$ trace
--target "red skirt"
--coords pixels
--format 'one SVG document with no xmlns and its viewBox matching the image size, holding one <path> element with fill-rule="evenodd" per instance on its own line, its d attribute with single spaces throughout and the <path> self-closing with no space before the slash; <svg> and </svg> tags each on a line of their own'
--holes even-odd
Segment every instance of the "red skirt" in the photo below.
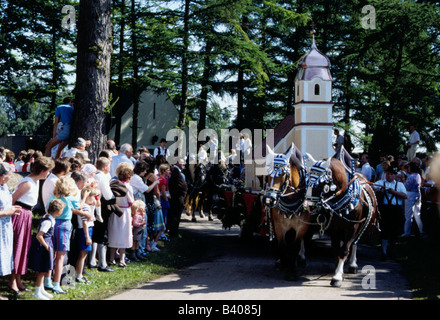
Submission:
<svg viewBox="0 0 440 320">
<path fill-rule="evenodd" d="M 32 221 L 32 213 L 29 209 L 22 208 L 20 215 L 13 215 L 12 219 L 14 239 L 13 243 L 14 247 L 13 252 L 14 257 L 13 262 L 14 273 L 17 274 L 22 275 L 26 274 L 27 270 L 28 258 L 28 252 L 30 248 L 31 243 Z"/>
</svg>

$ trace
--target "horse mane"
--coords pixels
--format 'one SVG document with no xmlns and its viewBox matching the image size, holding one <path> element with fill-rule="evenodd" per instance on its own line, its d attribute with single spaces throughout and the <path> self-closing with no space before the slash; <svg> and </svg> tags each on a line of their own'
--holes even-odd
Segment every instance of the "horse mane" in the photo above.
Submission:
<svg viewBox="0 0 440 320">
<path fill-rule="evenodd" d="M 304 169 L 305 168 L 303 155 L 299 148 L 295 147 L 297 146 L 293 144 L 292 145 L 293 150 L 291 150 L 290 160 L 291 172 L 291 183 L 294 187 L 298 187 L 299 186 L 301 182 L 300 169 Z"/>
<path fill-rule="evenodd" d="M 304 161 L 302 152 L 294 145 L 293 144 L 293 148 L 294 148 L 291 153 L 290 160 L 290 164 L 296 167 L 297 168 L 304 168 Z"/>
<path fill-rule="evenodd" d="M 331 158 L 330 168 L 332 172 L 332 177 L 334 182 L 338 188 L 339 189 L 343 188 L 347 183 L 347 173 L 345 167 L 341 161 L 335 158 Z"/>
</svg>

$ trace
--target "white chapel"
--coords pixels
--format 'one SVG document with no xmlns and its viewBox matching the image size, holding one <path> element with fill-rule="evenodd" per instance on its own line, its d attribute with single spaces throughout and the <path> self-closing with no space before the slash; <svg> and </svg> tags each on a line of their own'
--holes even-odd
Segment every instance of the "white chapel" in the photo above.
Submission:
<svg viewBox="0 0 440 320">
<path fill-rule="evenodd" d="M 261 145 L 255 145 L 253 154 L 257 164 L 253 166 L 254 175 L 246 175 L 246 187 L 258 188 L 261 181 L 261 176 L 265 175 L 265 168 L 263 159 L 266 154 L 266 143 L 273 146 L 274 153 L 286 153 L 292 142 L 300 149 L 303 154 L 310 153 L 316 160 L 328 158 L 334 155 L 334 150 L 332 144 L 333 125 L 332 110 L 333 105 L 332 96 L 332 77 L 330 72 L 331 62 L 316 46 L 314 32 L 313 37 L 311 48 L 297 61 L 297 74 L 295 80 L 295 95 L 294 114 L 287 115 L 273 130 L 267 130 L 267 136 Z"/>
</svg>

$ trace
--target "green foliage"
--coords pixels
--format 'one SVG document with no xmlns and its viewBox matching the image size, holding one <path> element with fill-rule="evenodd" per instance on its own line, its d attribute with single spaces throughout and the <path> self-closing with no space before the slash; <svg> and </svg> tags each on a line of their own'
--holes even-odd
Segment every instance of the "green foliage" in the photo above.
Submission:
<svg viewBox="0 0 440 320">
<path fill-rule="evenodd" d="M 360 133 L 366 138 L 360 146 L 375 159 L 381 151 L 391 154 L 403 153 L 409 136 L 408 130 L 409 124 L 414 124 L 423 135 L 423 144 L 429 153 L 436 150 L 435 144 L 440 138 L 438 124 L 440 110 L 435 107 L 438 102 L 438 70 L 439 26 L 440 18 L 438 5 L 427 1 L 394 1 L 379 0 L 375 1 L 344 2 L 344 22 L 327 26 L 323 36 L 326 41 L 323 45 L 332 63 L 332 74 L 334 78 L 335 115 L 337 120 L 349 125 L 357 122 L 363 124 L 366 128 Z M 376 9 L 376 28 L 364 29 L 360 22 L 362 17 L 361 10 L 366 3 Z M 339 12 L 340 2 L 327 1 L 327 12 Z M 326 15 L 320 18 L 325 20 Z"/>
<path fill-rule="evenodd" d="M 34 134 L 40 124 L 44 122 L 63 97 L 69 86 L 68 77 L 74 69 L 70 66 L 74 65 L 74 33 L 62 28 L 62 6 L 74 3 L 71 1 L 65 1 L 61 3 L 57 1 L 28 1 L 1 1 L 0 22 L 0 54 L 1 58 L 0 69 L 0 108 L 2 116 L 0 120 L 3 125 L 1 134 Z"/>
<path fill-rule="evenodd" d="M 212 121 L 218 114 L 217 97 L 228 95 L 237 101 L 237 109 L 228 115 L 236 114 L 236 119 L 228 119 L 228 124 L 240 128 L 272 128 L 294 110 L 296 62 L 310 48 L 312 21 L 316 30 L 316 43 L 319 49 L 330 58 L 332 64 L 334 112 L 335 122 L 349 128 L 349 132 L 355 135 L 357 146 L 367 151 L 395 153 L 404 151 L 408 125 L 415 124 L 428 151 L 435 151 L 440 137 L 439 79 L 440 23 L 439 3 L 431 1 L 391 0 L 351 1 L 324 0 L 319 3 L 301 0 L 188 0 L 189 8 L 185 19 L 185 1 L 157 0 L 114 0 L 112 9 L 113 29 L 113 54 L 111 60 L 111 80 L 114 87 L 136 91 L 141 91 L 148 87 L 168 95 L 183 110 L 184 118 L 198 120 L 200 128 L 214 126 Z M 0 122 L 0 134 L 32 132 L 38 122 L 51 114 L 66 92 L 73 88 L 68 79 L 75 71 L 75 30 L 62 29 L 62 6 L 71 4 L 78 9 L 78 1 L 48 1 L 2 0 L 0 15 Z M 368 4 L 376 9 L 376 29 L 362 28 L 362 8 Z M 34 123 L 29 113 L 16 111 L 31 107 Z M 362 128 L 356 128 L 355 123 L 360 123 Z"/>
</svg>

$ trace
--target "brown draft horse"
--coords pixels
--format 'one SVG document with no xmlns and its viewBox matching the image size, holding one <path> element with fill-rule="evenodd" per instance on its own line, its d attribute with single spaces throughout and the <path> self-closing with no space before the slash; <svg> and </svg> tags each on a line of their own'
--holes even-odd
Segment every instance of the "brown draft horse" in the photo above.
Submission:
<svg viewBox="0 0 440 320">
<path fill-rule="evenodd" d="M 297 280 L 296 265 L 305 265 L 304 246 L 304 238 L 309 228 L 310 221 L 312 216 L 307 214 L 303 214 L 302 208 L 306 187 L 306 172 L 301 151 L 293 144 L 287 154 L 274 154 L 272 150 L 267 145 L 266 166 L 268 173 L 268 178 L 263 199 L 267 217 L 273 224 L 270 229 L 271 241 L 274 233 L 277 241 L 281 267 L 285 268 L 286 274 L 285 273 L 286 280 Z"/>
<path fill-rule="evenodd" d="M 327 230 L 331 240 L 331 246 L 335 257 L 336 269 L 331 281 L 331 286 L 340 287 L 343 281 L 344 265 L 350 254 L 349 267 L 349 272 L 353 273 L 357 272 L 356 250 L 358 241 L 370 223 L 374 222 L 375 218 L 378 213 L 376 196 L 365 176 L 354 171 L 354 164 L 350 170 L 349 163 L 353 160 L 344 150 L 336 156 L 325 161 L 317 161 L 307 154 L 313 165 L 310 170 L 306 194 L 304 202 L 304 209 L 311 214 L 316 215 L 322 231 Z"/>
</svg>

